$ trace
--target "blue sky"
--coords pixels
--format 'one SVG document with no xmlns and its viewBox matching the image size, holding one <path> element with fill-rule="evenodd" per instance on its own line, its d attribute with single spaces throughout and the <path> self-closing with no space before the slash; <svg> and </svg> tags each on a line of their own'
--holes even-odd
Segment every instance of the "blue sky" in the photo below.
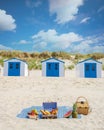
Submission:
<svg viewBox="0 0 104 130">
<path fill-rule="evenodd" d="M 99 52 L 104 53 L 104 0 L 17 0 L 0 0 L 0 50 L 17 50 L 29 52 L 33 52 L 54 51 L 64 51 L 74 53 L 90 53 Z"/>
</svg>

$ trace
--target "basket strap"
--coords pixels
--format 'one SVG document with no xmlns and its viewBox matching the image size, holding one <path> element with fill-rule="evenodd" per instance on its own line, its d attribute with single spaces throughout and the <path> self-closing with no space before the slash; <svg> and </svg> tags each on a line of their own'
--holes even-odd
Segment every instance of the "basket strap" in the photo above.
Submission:
<svg viewBox="0 0 104 130">
<path fill-rule="evenodd" d="M 78 100 L 82 98 L 82 99 L 86 99 L 84 100 L 88 103 L 87 99 L 83 96 L 81 96 L 77 98 L 76 102 L 80 101 Z"/>
</svg>

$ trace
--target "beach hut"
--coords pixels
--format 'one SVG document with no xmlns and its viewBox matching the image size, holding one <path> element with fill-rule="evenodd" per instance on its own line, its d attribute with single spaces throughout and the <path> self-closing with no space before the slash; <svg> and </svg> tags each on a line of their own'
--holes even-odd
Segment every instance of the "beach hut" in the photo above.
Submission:
<svg viewBox="0 0 104 130">
<path fill-rule="evenodd" d="M 88 78 L 100 78 L 101 77 L 102 67 L 102 63 L 91 58 L 84 60 L 80 62 L 78 62 L 77 66 L 76 64 L 77 76 L 80 77 L 85 78 L 83 77 Z"/>
<path fill-rule="evenodd" d="M 49 58 L 49 59 L 42 61 L 42 76 L 53 77 L 60 77 L 64 76 L 64 62 L 58 59 L 54 58 Z"/>
<path fill-rule="evenodd" d="M 28 66 L 26 62 L 22 60 L 15 58 L 10 58 L 12 59 L 5 60 L 4 63 L 4 76 L 28 76 Z"/>
</svg>

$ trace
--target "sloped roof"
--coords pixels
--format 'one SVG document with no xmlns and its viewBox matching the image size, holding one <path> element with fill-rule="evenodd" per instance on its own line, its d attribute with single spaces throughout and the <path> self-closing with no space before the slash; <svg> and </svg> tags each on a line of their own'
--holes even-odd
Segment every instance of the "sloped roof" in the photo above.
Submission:
<svg viewBox="0 0 104 130">
<path fill-rule="evenodd" d="M 27 65 L 27 62 L 18 58 L 11 58 L 3 61 L 5 62 L 10 61 L 10 60 L 15 59 L 26 63 Z"/>
<path fill-rule="evenodd" d="M 52 58 L 54 57 L 47 59 L 40 62 L 45 62 L 53 59 L 59 62 L 65 63 L 65 62 L 56 58 Z"/>
<path fill-rule="evenodd" d="M 93 58 L 90 58 L 86 59 L 77 63 L 77 64 L 82 63 L 86 61 L 91 60 L 101 64 L 103 63 L 96 60 L 93 59 Z"/>
</svg>

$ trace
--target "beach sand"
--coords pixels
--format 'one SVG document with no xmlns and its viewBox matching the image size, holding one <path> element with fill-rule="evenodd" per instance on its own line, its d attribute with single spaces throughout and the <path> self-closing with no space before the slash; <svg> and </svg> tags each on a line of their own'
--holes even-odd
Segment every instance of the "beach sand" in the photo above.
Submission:
<svg viewBox="0 0 104 130">
<path fill-rule="evenodd" d="M 93 79 L 77 78 L 76 79 L 75 72 L 76 71 L 66 71 L 65 77 L 56 78 L 42 77 L 41 75 L 41 71 L 32 71 L 30 72 L 29 73 L 29 77 L 8 77 L 0 76 L 0 130 L 104 130 L 104 77 L 104 71 L 102 78 Z M 72 106 L 76 101 L 77 97 L 80 97 L 78 96 L 83 96 L 87 98 L 89 104 L 92 110 L 89 114 L 85 116 L 83 115 L 82 114 L 81 119 L 67 119 L 63 118 L 55 119 L 40 119 L 36 120 L 23 118 L 16 117 L 24 109 L 33 106 L 41 106 L 43 101 L 56 101 L 58 104 L 58 106 Z"/>
</svg>

